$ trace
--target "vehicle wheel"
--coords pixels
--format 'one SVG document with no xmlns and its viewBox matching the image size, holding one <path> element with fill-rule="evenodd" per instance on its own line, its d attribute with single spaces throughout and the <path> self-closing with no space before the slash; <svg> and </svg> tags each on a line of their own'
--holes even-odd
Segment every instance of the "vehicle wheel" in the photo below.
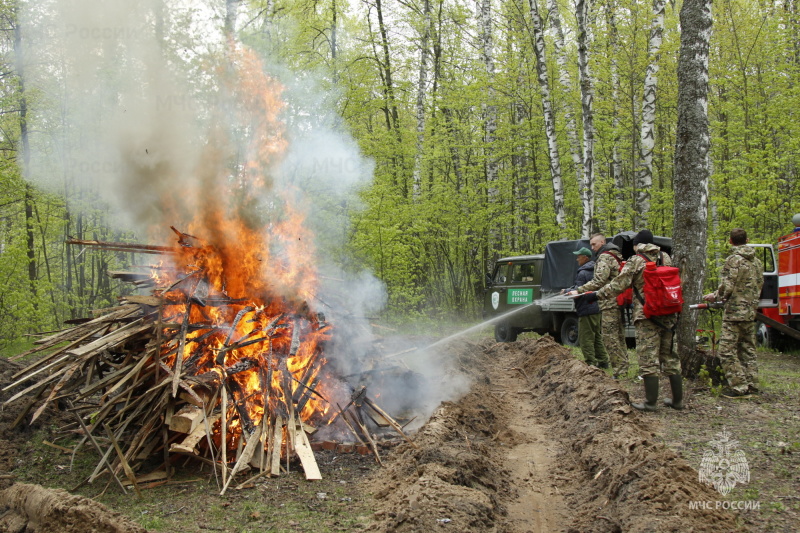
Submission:
<svg viewBox="0 0 800 533">
<path fill-rule="evenodd" d="M 768 349 L 772 348 L 774 343 L 773 344 L 771 337 L 773 332 L 764 324 L 760 322 L 756 324 L 756 345 Z"/>
<path fill-rule="evenodd" d="M 495 340 L 498 342 L 516 342 L 519 330 L 510 326 L 507 322 L 503 321 L 495 324 Z"/>
<path fill-rule="evenodd" d="M 577 316 L 570 315 L 565 318 L 561 326 L 561 344 L 568 346 L 579 346 L 578 337 L 578 328 L 579 324 Z"/>
</svg>

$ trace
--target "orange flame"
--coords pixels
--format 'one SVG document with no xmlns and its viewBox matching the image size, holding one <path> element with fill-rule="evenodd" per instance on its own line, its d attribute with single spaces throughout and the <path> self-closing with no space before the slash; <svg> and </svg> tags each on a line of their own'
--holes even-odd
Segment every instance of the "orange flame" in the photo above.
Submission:
<svg viewBox="0 0 800 533">
<path fill-rule="evenodd" d="M 324 346 L 331 336 L 331 328 L 320 315 L 310 310 L 308 304 L 318 291 L 312 239 L 302 214 L 274 191 L 269 208 L 258 210 L 258 200 L 270 188 L 269 171 L 287 147 L 280 115 L 284 107 L 281 86 L 264 74 L 262 64 L 252 52 L 241 48 L 230 49 L 224 89 L 236 104 L 239 133 L 243 132 L 246 160 L 242 164 L 218 161 L 220 168 L 234 169 L 226 176 L 221 170 L 201 169 L 205 175 L 219 173 L 223 178 L 199 186 L 204 190 L 176 191 L 199 199 L 195 219 L 187 223 L 186 234 L 176 229 L 179 246 L 172 269 L 153 269 L 157 291 L 164 299 L 161 322 L 174 325 L 164 329 L 161 359 L 171 371 L 194 377 L 201 384 L 225 384 L 229 409 L 225 416 L 228 448 L 235 448 L 243 430 L 251 430 L 269 416 L 286 417 L 295 411 L 301 420 L 311 422 L 325 416 L 331 406 L 323 399 L 326 395 Z M 220 154 L 214 150 L 209 150 L 207 164 Z M 175 197 L 171 204 L 180 206 L 180 198 Z"/>
</svg>

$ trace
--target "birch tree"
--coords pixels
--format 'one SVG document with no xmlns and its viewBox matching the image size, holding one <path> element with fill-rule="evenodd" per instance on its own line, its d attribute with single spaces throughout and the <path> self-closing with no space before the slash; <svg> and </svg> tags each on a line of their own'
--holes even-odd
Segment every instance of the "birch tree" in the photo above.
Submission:
<svg viewBox="0 0 800 533">
<path fill-rule="evenodd" d="M 423 27 L 421 32 L 420 49 L 420 60 L 418 72 L 416 103 L 416 147 L 413 172 L 413 195 L 415 199 L 419 198 L 422 189 L 421 182 L 422 166 L 425 131 L 425 95 L 427 83 L 428 68 L 429 45 L 431 30 L 431 9 L 430 0 L 423 0 Z"/>
<path fill-rule="evenodd" d="M 685 0 L 680 12 L 681 32 L 681 44 L 678 65 L 678 122 L 675 151 L 674 218 L 674 257 L 673 264 L 681 269 L 683 282 L 683 291 L 687 306 L 701 299 L 705 274 L 707 227 L 707 212 L 710 138 L 708 118 L 709 52 L 712 24 L 711 0 Z M 686 306 L 677 333 L 678 353 L 685 368 L 691 368 L 687 363 L 694 355 L 697 314 L 689 312 Z"/>
<path fill-rule="evenodd" d="M 532 22 L 534 53 L 536 60 L 537 77 L 540 89 L 545 126 L 545 132 L 547 140 L 550 170 L 553 186 L 553 200 L 556 223 L 561 230 L 566 230 L 566 217 L 564 203 L 564 192 L 555 124 L 555 116 L 551 100 L 546 60 L 543 24 L 539 11 L 537 0 L 529 0 Z"/>
<path fill-rule="evenodd" d="M 495 66 L 494 61 L 491 0 L 481 0 L 478 12 L 480 31 L 480 43 L 481 57 L 487 78 L 486 99 L 482 105 L 484 119 L 484 147 L 485 167 L 488 195 L 490 204 L 496 202 L 498 194 L 497 187 L 498 167 L 496 154 L 493 153 L 496 138 L 497 122 L 497 110 L 494 100 L 495 92 L 493 87 Z M 495 241 L 489 245 L 499 245 Z"/>
<path fill-rule="evenodd" d="M 657 85 L 659 67 L 660 49 L 662 42 L 664 26 L 664 15 L 666 0 L 653 0 L 653 20 L 651 26 L 648 51 L 649 60 L 646 72 L 642 104 L 642 118 L 640 140 L 640 160 L 639 167 L 636 177 L 636 212 L 638 216 L 635 227 L 643 227 L 647 225 L 653 174 L 653 153 L 655 145 L 655 128 Z"/>
<path fill-rule="evenodd" d="M 584 220 L 585 222 L 587 205 L 586 188 L 583 161 L 583 153 L 580 139 L 578 135 L 576 115 L 571 97 L 574 90 L 568 67 L 569 61 L 565 44 L 564 34 L 557 0 L 547 0 L 549 21 L 553 34 L 553 45 L 559 77 L 559 81 L 564 97 L 563 107 L 566 132 L 577 185 L 580 193 L 584 210 Z M 587 235 L 585 231 L 581 231 L 583 235 Z"/>
<path fill-rule="evenodd" d="M 620 119 L 616 104 L 619 100 L 619 68 L 618 64 L 619 48 L 619 34 L 616 17 L 616 2 L 609 0 L 606 6 L 607 14 L 607 22 L 609 30 L 608 47 L 610 54 L 610 68 L 611 100 L 613 105 L 612 130 L 611 169 L 612 179 L 615 189 L 614 199 L 609 198 L 609 202 L 613 200 L 615 216 L 611 219 L 615 222 L 614 229 L 621 229 L 624 214 L 626 209 L 624 192 L 625 184 L 622 172 L 622 164 L 619 146 L 620 134 Z"/>
<path fill-rule="evenodd" d="M 576 4 L 576 12 L 578 24 L 578 59 L 581 102 L 583 122 L 583 160 L 582 164 L 583 176 L 582 182 L 583 186 L 581 190 L 583 203 L 582 235 L 587 238 L 594 232 L 594 131 L 593 106 L 594 90 L 589 67 L 590 29 L 589 17 L 590 5 L 590 0 L 578 0 Z"/>
</svg>

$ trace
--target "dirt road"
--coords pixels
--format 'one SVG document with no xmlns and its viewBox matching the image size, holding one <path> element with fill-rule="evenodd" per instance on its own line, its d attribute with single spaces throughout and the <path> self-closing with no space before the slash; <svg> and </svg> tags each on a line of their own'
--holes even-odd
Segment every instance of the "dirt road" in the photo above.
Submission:
<svg viewBox="0 0 800 533">
<path fill-rule="evenodd" d="M 651 418 L 630 408 L 628 394 L 608 375 L 573 358 L 566 349 L 548 338 L 523 340 L 514 344 L 464 343 L 457 347 L 460 368 L 474 377 L 475 383 L 470 393 L 456 403 L 444 403 L 415 439 L 420 449 L 404 446 L 387 463 L 375 492 L 379 508 L 373 530 L 417 532 L 446 524 L 459 531 L 501 531 L 513 533 L 548 531 L 737 531 L 737 515 L 712 509 L 698 513 L 688 502 L 718 500 L 715 490 L 699 482 L 696 471 L 657 440 Z"/>
</svg>

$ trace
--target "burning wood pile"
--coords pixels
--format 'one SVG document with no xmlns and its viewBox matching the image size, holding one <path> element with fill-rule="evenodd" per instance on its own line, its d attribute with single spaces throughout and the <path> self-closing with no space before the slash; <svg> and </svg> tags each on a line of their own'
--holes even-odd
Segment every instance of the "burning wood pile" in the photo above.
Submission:
<svg viewBox="0 0 800 533">
<path fill-rule="evenodd" d="M 15 391 L 5 404 L 28 399 L 16 423 L 36 420 L 48 405 L 56 404 L 76 414 L 74 429 L 81 437 L 80 445 L 92 446 L 102 458 L 87 482 L 108 471 L 124 493 L 126 484 L 138 491 L 143 480 L 169 476 L 171 466 L 184 456 L 212 466 L 222 494 L 232 485 L 241 487 L 256 477 L 289 471 L 292 457 L 298 456 L 307 479 L 321 478 L 309 437 L 322 428 L 327 437 L 314 444 L 326 447 L 348 440 L 380 459 L 376 430 L 384 428 L 407 439 L 400 424 L 367 395 L 366 387 L 347 385 L 326 358 L 326 346 L 333 340 L 333 327 L 322 314 L 311 310 L 306 300 L 278 291 L 279 284 L 261 282 L 257 254 L 246 257 L 176 230 L 179 246 L 168 247 L 72 240 L 71 244 L 160 255 L 165 259 L 148 273 L 114 272 L 110 274 L 150 293 L 123 297 L 118 306 L 96 311 L 96 318 L 75 321 L 70 328 L 37 340 L 34 348 L 14 358 L 46 353 L 17 373 L 3 391 Z M 149 476 L 136 476 L 145 468 L 151 469 L 159 464 Z M 233 481 L 242 472 L 249 472 L 249 479 Z"/>
</svg>

